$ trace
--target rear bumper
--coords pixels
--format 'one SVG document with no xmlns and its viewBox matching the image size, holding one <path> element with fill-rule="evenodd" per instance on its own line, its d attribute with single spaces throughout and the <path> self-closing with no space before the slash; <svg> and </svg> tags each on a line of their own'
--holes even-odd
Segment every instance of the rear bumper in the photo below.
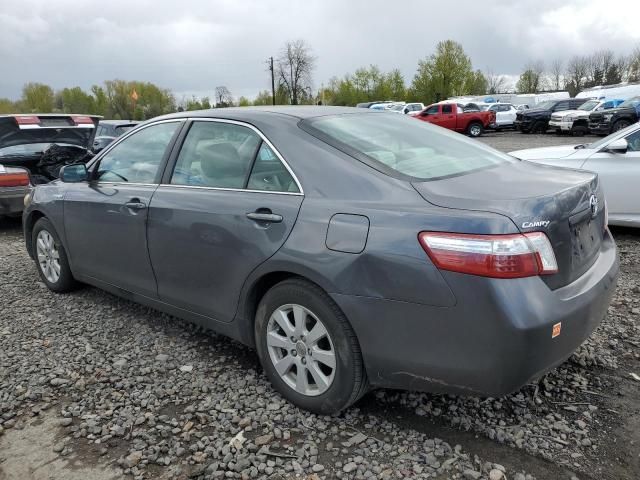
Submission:
<svg viewBox="0 0 640 480">
<path fill-rule="evenodd" d="M 0 216 L 8 216 L 21 214 L 24 208 L 24 196 L 30 191 L 31 187 L 6 187 L 4 188 L 0 188 Z"/>
<path fill-rule="evenodd" d="M 510 393 L 567 359 L 602 321 L 614 291 L 619 268 L 616 247 L 608 231 L 599 258 L 583 276 L 571 284 L 553 291 L 538 277 L 507 280 L 491 279 L 448 272 L 442 274 L 456 295 L 457 303 L 452 307 L 431 307 L 412 303 L 337 294 L 332 295 L 351 322 L 360 342 L 369 379 L 373 386 L 450 393 L 476 394 L 496 397 Z M 552 339 L 552 329 L 561 322 L 561 334 Z"/>
</svg>

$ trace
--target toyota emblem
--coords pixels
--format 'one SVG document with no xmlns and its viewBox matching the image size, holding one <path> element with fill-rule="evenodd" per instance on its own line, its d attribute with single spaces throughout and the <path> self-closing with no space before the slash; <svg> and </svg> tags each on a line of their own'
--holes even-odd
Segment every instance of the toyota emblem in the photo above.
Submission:
<svg viewBox="0 0 640 480">
<path fill-rule="evenodd" d="M 592 194 L 589 202 L 591 213 L 591 217 L 594 218 L 597 216 L 598 210 L 598 201 L 597 197 L 593 194 Z"/>
</svg>

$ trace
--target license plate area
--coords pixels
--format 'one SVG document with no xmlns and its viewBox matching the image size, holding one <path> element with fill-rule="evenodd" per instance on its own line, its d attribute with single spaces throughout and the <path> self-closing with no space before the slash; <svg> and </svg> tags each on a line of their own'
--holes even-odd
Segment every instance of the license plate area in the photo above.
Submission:
<svg viewBox="0 0 640 480">
<path fill-rule="evenodd" d="M 595 219 L 591 218 L 590 210 L 572 216 L 569 220 L 572 239 L 572 265 L 574 270 L 583 267 L 592 259 L 596 256 L 600 248 L 602 237 L 599 224 Z"/>
</svg>

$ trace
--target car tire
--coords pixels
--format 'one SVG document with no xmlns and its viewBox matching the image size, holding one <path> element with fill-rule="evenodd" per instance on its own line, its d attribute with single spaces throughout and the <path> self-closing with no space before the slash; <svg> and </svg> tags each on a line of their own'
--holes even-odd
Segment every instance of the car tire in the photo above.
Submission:
<svg viewBox="0 0 640 480">
<path fill-rule="evenodd" d="M 74 290 L 78 285 L 71 272 L 66 252 L 55 229 L 52 224 L 47 218 L 43 217 L 38 220 L 35 224 L 32 233 L 32 242 L 33 254 L 37 269 L 41 279 L 50 290 L 59 293 L 64 293 Z"/>
<path fill-rule="evenodd" d="M 542 134 L 546 133 L 547 129 L 547 124 L 543 121 L 538 121 L 533 124 L 533 125 L 531 129 L 531 133 L 538 134 Z"/>
<path fill-rule="evenodd" d="M 611 132 L 616 132 L 625 128 L 632 124 L 631 123 L 625 120 L 619 120 L 613 124 Z"/>
<path fill-rule="evenodd" d="M 478 137 L 482 135 L 483 131 L 483 127 L 481 123 L 477 122 L 473 122 L 468 125 L 467 130 L 467 134 L 472 137 Z"/>
<path fill-rule="evenodd" d="M 256 314 L 254 335 L 259 358 L 265 373 L 276 390 L 289 401 L 300 408 L 322 415 L 335 414 L 357 401 L 368 389 L 368 383 L 357 338 L 347 319 L 334 301 L 318 286 L 302 279 L 288 279 L 274 286 L 261 299 Z"/>
<path fill-rule="evenodd" d="M 588 128 L 584 126 L 573 126 L 571 130 L 571 135 L 575 137 L 581 137 L 587 134 L 588 132 Z"/>
</svg>

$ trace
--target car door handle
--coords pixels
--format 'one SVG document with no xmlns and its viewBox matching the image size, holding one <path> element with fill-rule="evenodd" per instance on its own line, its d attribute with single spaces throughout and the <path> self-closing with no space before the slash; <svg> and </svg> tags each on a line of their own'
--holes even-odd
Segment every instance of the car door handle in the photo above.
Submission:
<svg viewBox="0 0 640 480">
<path fill-rule="evenodd" d="M 273 223 L 279 223 L 283 221 L 283 217 L 281 215 L 275 214 L 269 211 L 270 212 L 251 212 L 246 214 L 247 218 L 258 222 Z"/>
<path fill-rule="evenodd" d="M 141 210 L 146 208 L 148 206 L 143 202 L 142 202 L 138 199 L 133 199 L 130 201 L 125 203 L 125 207 L 126 207 L 133 210 Z"/>
</svg>

